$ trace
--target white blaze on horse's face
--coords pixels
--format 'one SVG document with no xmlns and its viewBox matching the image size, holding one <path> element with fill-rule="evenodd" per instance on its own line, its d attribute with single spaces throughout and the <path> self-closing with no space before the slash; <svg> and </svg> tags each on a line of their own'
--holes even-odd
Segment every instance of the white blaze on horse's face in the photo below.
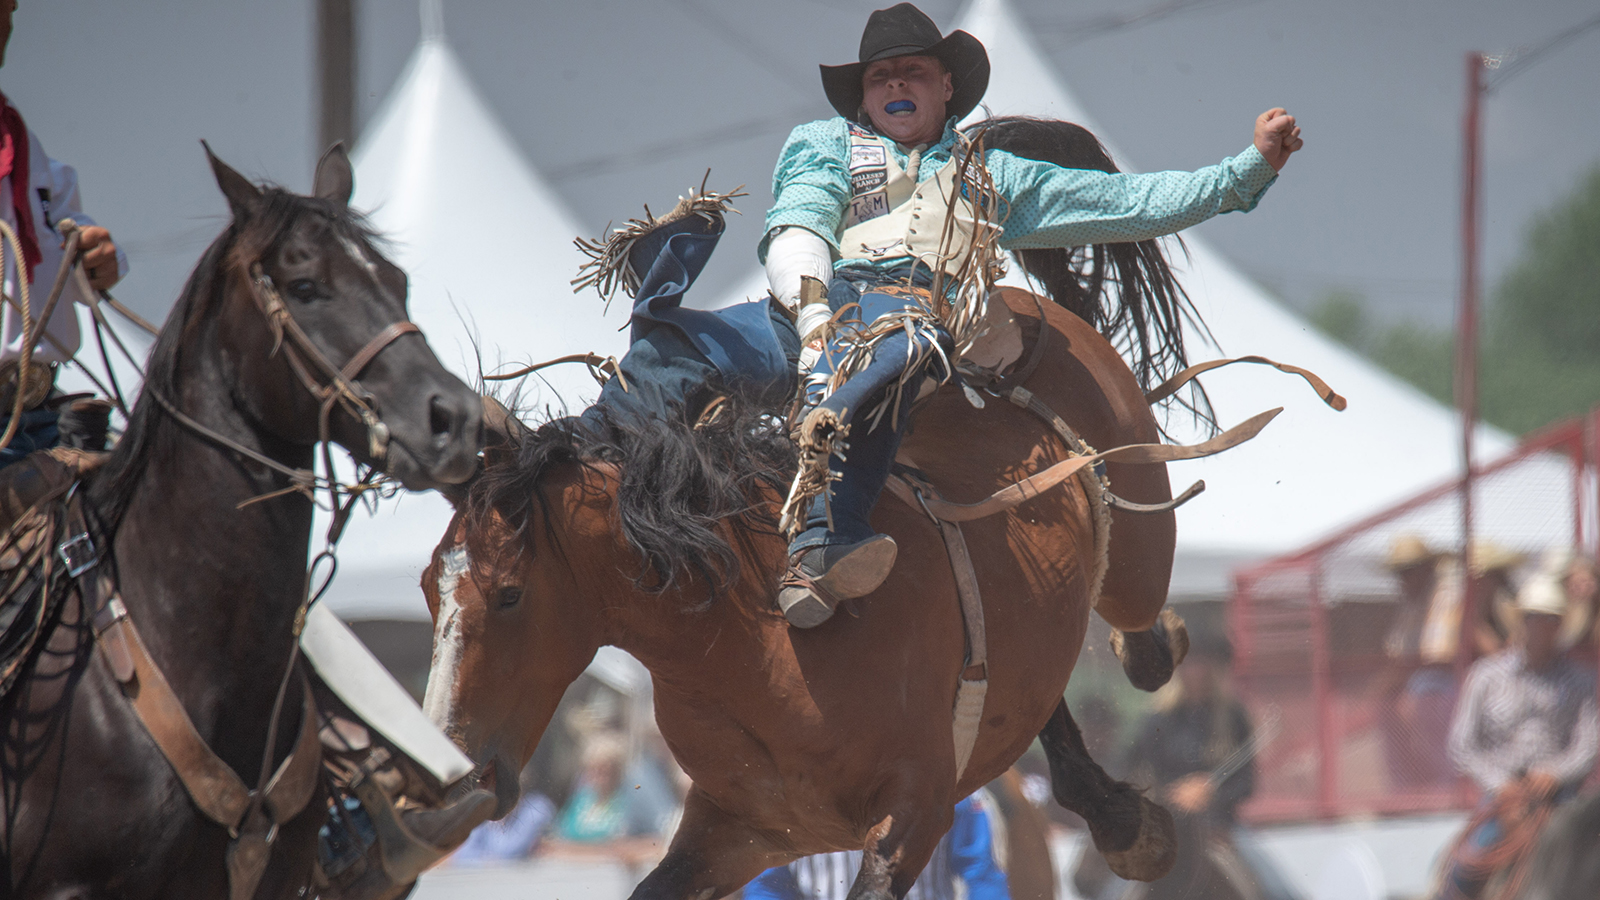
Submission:
<svg viewBox="0 0 1600 900">
<path fill-rule="evenodd" d="M 337 240 L 350 257 L 367 272 L 375 285 L 383 289 L 376 264 L 366 253 L 359 243 L 344 235 L 335 233 Z"/>
<path fill-rule="evenodd" d="M 453 724 L 453 712 L 460 664 L 465 648 L 462 624 L 459 620 L 462 610 L 456 598 L 457 588 L 471 565 L 466 545 L 462 543 L 441 554 L 437 587 L 439 599 L 429 677 L 424 699 L 424 709 L 436 725 L 447 731 Z"/>
</svg>

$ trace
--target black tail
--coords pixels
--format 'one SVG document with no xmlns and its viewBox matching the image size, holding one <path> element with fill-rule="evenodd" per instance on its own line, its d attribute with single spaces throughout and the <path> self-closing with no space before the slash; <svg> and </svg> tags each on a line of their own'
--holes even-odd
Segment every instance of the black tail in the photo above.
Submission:
<svg viewBox="0 0 1600 900">
<path fill-rule="evenodd" d="M 1054 301 L 1081 318 L 1107 338 L 1128 360 L 1142 388 L 1148 390 L 1188 365 L 1182 326 L 1187 321 L 1209 338 L 1209 333 L 1193 304 L 1173 276 L 1158 239 L 1132 243 L 1101 244 L 1083 248 L 1021 250 L 1014 253 L 1026 274 L 1043 285 Z M 987 149 L 1002 149 L 1018 156 L 1072 168 L 1119 171 L 1097 139 L 1085 128 L 1065 121 L 1015 116 L 989 118 L 968 129 L 968 135 Z M 1208 398 L 1196 380 L 1187 396 L 1180 394 L 1176 401 L 1208 426 L 1216 427 Z"/>
</svg>

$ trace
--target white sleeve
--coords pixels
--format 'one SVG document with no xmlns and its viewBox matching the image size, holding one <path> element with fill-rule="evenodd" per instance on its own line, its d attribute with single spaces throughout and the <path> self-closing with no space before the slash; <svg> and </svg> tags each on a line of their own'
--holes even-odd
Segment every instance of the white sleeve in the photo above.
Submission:
<svg viewBox="0 0 1600 900">
<path fill-rule="evenodd" d="M 770 287 L 775 297 L 792 310 L 797 306 L 801 287 L 801 278 L 807 276 L 814 278 L 826 285 L 831 281 L 833 268 L 830 248 L 825 240 L 808 229 L 795 226 L 787 226 L 779 229 L 778 233 L 769 240 L 766 269 Z"/>
</svg>

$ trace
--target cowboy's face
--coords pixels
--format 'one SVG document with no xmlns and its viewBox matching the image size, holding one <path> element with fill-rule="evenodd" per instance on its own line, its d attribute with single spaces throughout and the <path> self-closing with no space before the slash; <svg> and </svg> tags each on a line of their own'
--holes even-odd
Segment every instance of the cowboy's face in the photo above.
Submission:
<svg viewBox="0 0 1600 900">
<path fill-rule="evenodd" d="M 1523 615 L 1524 626 L 1523 633 L 1525 657 L 1529 666 L 1535 670 L 1540 670 L 1545 668 L 1559 656 L 1558 640 L 1563 618 L 1557 615 L 1530 612 Z"/>
<path fill-rule="evenodd" d="M 946 105 L 953 95 L 952 78 L 938 59 L 930 56 L 905 56 L 872 62 L 863 71 L 863 105 L 877 131 L 903 145 L 934 143 L 943 133 Z"/>
</svg>

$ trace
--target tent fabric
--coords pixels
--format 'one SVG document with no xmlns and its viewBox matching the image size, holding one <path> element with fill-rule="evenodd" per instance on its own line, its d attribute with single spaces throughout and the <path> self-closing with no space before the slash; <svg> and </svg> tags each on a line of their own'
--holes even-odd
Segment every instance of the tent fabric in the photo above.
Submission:
<svg viewBox="0 0 1600 900">
<path fill-rule="evenodd" d="M 616 329 L 625 323 L 626 307 L 603 316 L 604 304 L 592 294 L 575 296 L 570 283 L 583 259 L 571 242 L 581 229 L 555 193 L 525 162 L 510 137 L 481 98 L 442 33 L 436 10 L 426 4 L 423 37 L 394 88 L 352 154 L 356 184 L 352 207 L 367 211 L 371 224 L 389 241 L 384 251 L 410 278 L 409 311 L 442 362 L 469 384 L 477 385 L 479 374 L 583 351 L 621 356 L 627 341 Z M 355 516 L 340 547 L 341 570 L 326 600 L 342 617 L 427 618 L 418 580 L 449 523 L 451 510 L 442 496 L 426 492 L 385 501 L 375 517 Z M 535 416 L 581 411 L 600 390 L 582 365 L 546 369 L 525 381 L 517 405 Z M 319 548 L 325 516 L 313 536 L 313 551 Z"/>
<path fill-rule="evenodd" d="M 1283 405 L 1285 412 L 1258 438 L 1223 455 L 1168 467 L 1175 485 L 1205 479 L 1208 491 L 1178 511 L 1179 555 L 1266 555 L 1294 548 L 1459 472 L 1460 419 L 1456 413 L 1325 336 L 1254 284 L 1196 233 L 1183 236 L 1188 258 L 1169 241 L 1175 271 L 1216 339 L 1210 347 L 1202 335 L 1188 333 L 1192 361 L 1257 353 L 1311 369 L 1350 400 L 1344 413 L 1326 408 L 1296 379 L 1253 366 L 1227 367 L 1202 378 L 1224 428 L 1263 410 Z M 1098 134 L 1123 169 L 1133 169 L 1062 84 L 1006 0 L 973 0 L 956 25 L 982 39 L 996 63 L 984 103 L 992 113 L 1042 115 L 1073 121 Z M 1515 440 L 1500 431 L 1482 426 L 1475 437 L 1485 460 L 1511 449 Z M 1199 432 L 1189 422 L 1169 421 L 1176 440 L 1188 442 Z M 1273 199 L 1270 192 L 1252 216 L 1272 216 Z M 1293 160 L 1283 177 L 1293 178 Z"/>
<path fill-rule="evenodd" d="M 1231 366 L 1202 377 L 1223 428 L 1278 405 L 1286 409 L 1258 438 L 1219 456 L 1168 466 L 1176 490 L 1203 478 L 1208 490 L 1179 510 L 1173 596 L 1224 593 L 1233 564 L 1291 550 L 1459 472 L 1460 423 L 1456 413 L 1323 335 L 1244 276 L 1198 234 L 1187 233 L 1183 247 L 1167 242 L 1175 272 L 1215 337 L 1214 343 L 1189 329 L 1190 361 L 1257 353 L 1313 370 L 1350 401 L 1343 413 L 1325 407 L 1300 380 L 1257 366 Z M 1136 170 L 1080 107 L 1006 0 L 972 0 L 953 25 L 980 38 L 994 61 L 989 90 L 969 122 L 987 115 L 1019 114 L 1057 118 L 1079 123 L 1096 134 L 1124 171 Z M 1514 446 L 1512 437 L 1483 425 L 1475 436 L 1481 459 L 1495 457 Z M 1205 437 L 1193 423 L 1175 415 L 1165 422 L 1175 441 L 1189 443 Z M 765 289 L 764 275 L 758 270 L 736 288 L 728 301 L 743 299 Z M 1252 216 L 1272 216 L 1274 200 L 1270 192 Z M 1015 266 L 1006 283 L 1027 285 Z M 1292 162 L 1284 177 L 1294 178 Z M 1196 159 L 1196 167 L 1215 160 Z"/>
</svg>

